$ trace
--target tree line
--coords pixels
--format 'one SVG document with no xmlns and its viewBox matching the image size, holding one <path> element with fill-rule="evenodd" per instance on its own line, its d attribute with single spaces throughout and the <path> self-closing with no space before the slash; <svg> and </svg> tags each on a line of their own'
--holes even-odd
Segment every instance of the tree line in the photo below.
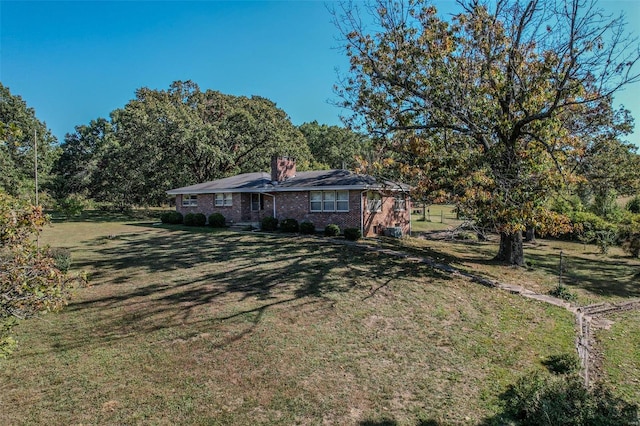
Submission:
<svg viewBox="0 0 640 426">
<path fill-rule="evenodd" d="M 299 170 L 355 167 L 355 157 L 364 155 L 370 145 L 369 138 L 342 127 L 312 122 L 294 126 L 285 112 L 268 99 L 258 96 L 247 97 L 227 95 L 213 90 L 202 91 L 193 81 L 176 81 L 166 90 L 140 88 L 125 106 L 111 112 L 109 118 L 97 118 L 86 124 L 77 125 L 60 143 L 19 96 L 11 94 L 9 88 L 1 85 L 0 119 L 3 134 L 0 138 L 0 165 L 3 171 L 0 181 L 0 189 L 14 196 L 34 197 L 34 137 L 38 137 L 38 165 L 43 203 L 50 207 L 64 205 L 70 198 L 90 200 L 120 209 L 136 206 L 153 206 L 167 203 L 166 189 L 218 179 L 240 173 L 269 170 L 271 156 L 284 154 L 296 157 Z"/>
</svg>

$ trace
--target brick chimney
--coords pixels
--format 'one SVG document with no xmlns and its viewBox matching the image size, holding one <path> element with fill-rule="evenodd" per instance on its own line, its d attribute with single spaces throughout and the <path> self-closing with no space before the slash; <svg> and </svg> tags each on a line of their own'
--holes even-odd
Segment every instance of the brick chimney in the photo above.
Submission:
<svg viewBox="0 0 640 426">
<path fill-rule="evenodd" d="M 272 182 L 282 182 L 291 177 L 295 176 L 296 172 L 296 168 L 295 159 L 290 157 L 282 156 L 273 156 L 271 162 L 271 178 Z"/>
</svg>

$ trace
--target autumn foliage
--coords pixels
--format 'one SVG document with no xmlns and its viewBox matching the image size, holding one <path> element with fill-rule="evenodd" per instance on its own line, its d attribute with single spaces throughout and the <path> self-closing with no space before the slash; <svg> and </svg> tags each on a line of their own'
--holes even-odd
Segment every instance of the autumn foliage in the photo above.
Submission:
<svg viewBox="0 0 640 426">
<path fill-rule="evenodd" d="M 38 247 L 36 237 L 47 221 L 40 206 L 33 206 L 0 191 L 0 358 L 10 353 L 15 342 L 9 333 L 16 320 L 32 317 L 41 312 L 54 311 L 65 305 L 70 290 L 78 281 L 78 277 L 72 277 L 59 270 L 47 249 Z"/>
</svg>

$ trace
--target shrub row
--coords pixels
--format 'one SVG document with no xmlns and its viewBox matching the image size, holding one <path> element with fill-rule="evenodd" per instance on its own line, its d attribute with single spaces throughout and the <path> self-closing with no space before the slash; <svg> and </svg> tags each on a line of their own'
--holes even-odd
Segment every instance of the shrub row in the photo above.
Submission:
<svg viewBox="0 0 640 426">
<path fill-rule="evenodd" d="M 183 224 L 186 226 L 205 226 L 208 220 L 208 225 L 217 228 L 224 227 L 226 222 L 225 217 L 219 213 L 214 213 L 207 218 L 203 213 L 188 213 L 183 216 L 180 212 L 174 211 L 162 213 L 160 219 L 163 224 Z"/>
<path fill-rule="evenodd" d="M 300 223 L 295 219 L 291 218 L 285 219 L 279 222 L 278 219 L 271 217 L 262 218 L 261 227 L 262 231 L 273 231 L 277 230 L 279 225 L 281 231 L 292 233 L 299 233 L 310 235 L 316 232 L 314 224 L 308 221 Z M 183 224 L 187 226 L 204 226 L 207 222 L 207 217 L 201 213 L 188 213 L 183 216 L 180 212 L 174 211 L 163 213 L 160 217 L 163 224 Z M 208 217 L 208 225 L 214 227 L 225 227 L 225 219 L 223 215 L 219 213 L 214 213 Z M 345 239 L 355 241 L 363 237 L 360 228 L 344 228 L 344 235 Z M 324 230 L 324 235 L 330 237 L 340 236 L 341 232 L 340 226 L 334 224 L 328 224 Z"/>
</svg>

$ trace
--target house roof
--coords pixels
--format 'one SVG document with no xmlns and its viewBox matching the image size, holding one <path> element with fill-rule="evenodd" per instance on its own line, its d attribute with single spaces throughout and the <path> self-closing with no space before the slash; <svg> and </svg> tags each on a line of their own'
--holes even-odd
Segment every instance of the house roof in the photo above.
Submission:
<svg viewBox="0 0 640 426">
<path fill-rule="evenodd" d="M 381 181 L 372 176 L 353 173 L 347 170 L 336 169 L 327 170 L 300 172 L 284 181 L 275 183 L 271 181 L 271 175 L 265 172 L 247 173 L 212 181 L 166 191 L 168 195 L 187 194 L 199 194 L 223 192 L 281 192 L 319 190 L 355 190 L 384 189 L 398 191 L 407 191 L 411 188 L 407 185 L 390 181 Z"/>
</svg>

